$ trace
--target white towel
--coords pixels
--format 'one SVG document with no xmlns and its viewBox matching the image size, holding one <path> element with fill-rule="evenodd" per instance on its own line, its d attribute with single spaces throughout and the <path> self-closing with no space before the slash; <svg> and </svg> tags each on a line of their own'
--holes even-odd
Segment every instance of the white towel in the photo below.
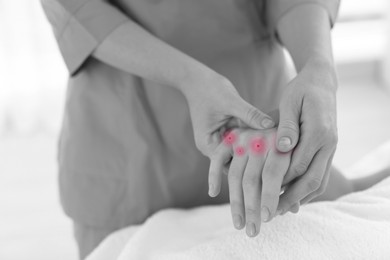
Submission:
<svg viewBox="0 0 390 260">
<path fill-rule="evenodd" d="M 298 215 L 288 214 L 278 218 L 267 224 L 263 224 L 259 236 L 255 238 L 248 238 L 243 231 L 234 231 L 230 217 L 230 210 L 228 205 L 216 207 L 203 207 L 192 210 L 164 210 L 154 215 L 135 234 L 129 241 L 120 255 L 118 260 L 139 259 L 266 259 L 390 259 L 390 177 L 375 187 L 363 192 L 348 195 L 335 202 L 323 202 L 313 203 L 303 207 Z"/>
<path fill-rule="evenodd" d="M 275 218 L 272 222 L 262 225 L 260 235 L 255 238 L 248 238 L 243 231 L 236 231 L 233 227 L 230 215 L 229 205 L 202 207 L 190 210 L 169 209 L 161 211 L 152 216 L 140 228 L 128 228 L 115 233 L 106 239 L 99 248 L 92 253 L 87 260 L 114 259 L 124 260 L 141 259 L 231 259 L 360 259 L 390 259 L 390 177 L 366 191 L 350 194 L 332 202 L 322 202 L 312 203 L 302 207 L 298 215 L 288 213 L 284 216 Z M 390 163 L 388 155 L 386 160 Z"/>
</svg>

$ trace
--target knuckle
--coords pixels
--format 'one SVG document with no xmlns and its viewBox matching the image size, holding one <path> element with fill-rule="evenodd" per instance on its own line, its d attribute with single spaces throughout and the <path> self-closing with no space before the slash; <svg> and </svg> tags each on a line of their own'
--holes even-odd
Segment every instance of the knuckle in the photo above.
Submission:
<svg viewBox="0 0 390 260">
<path fill-rule="evenodd" d="M 284 129 L 294 133 L 295 134 L 299 135 L 299 127 L 297 123 L 295 121 L 286 119 L 286 120 L 281 121 L 278 127 L 281 129 Z"/>
<path fill-rule="evenodd" d="M 242 180 L 241 176 L 238 173 L 232 172 L 228 174 L 228 181 L 231 183 L 240 183 Z"/>
<path fill-rule="evenodd" d="M 274 176 L 274 172 L 273 167 L 265 165 L 263 169 L 262 175 L 262 179 L 265 180 L 269 180 L 273 178 Z"/>
<path fill-rule="evenodd" d="M 324 193 L 324 189 L 323 191 L 320 187 L 316 192 L 314 192 L 312 197 L 311 200 L 312 200 L 321 195 Z"/>
<path fill-rule="evenodd" d="M 216 171 L 212 170 L 214 171 L 209 171 L 209 175 L 208 178 L 210 183 L 212 183 L 217 182 L 219 175 Z"/>
<path fill-rule="evenodd" d="M 325 191 L 326 189 L 326 185 L 325 184 L 321 184 L 321 185 L 317 191 L 315 195 L 316 196 L 322 195 Z"/>
<path fill-rule="evenodd" d="M 246 116 L 247 121 L 252 122 L 256 121 L 260 121 L 259 114 L 256 110 L 257 109 L 255 109 L 251 107 L 251 108 L 248 109 Z"/>
<path fill-rule="evenodd" d="M 296 177 L 301 176 L 306 173 L 306 172 L 308 168 L 309 164 L 307 159 L 303 160 L 301 160 L 293 169 L 293 173 L 294 173 Z"/>
<path fill-rule="evenodd" d="M 248 206 L 245 210 L 247 216 L 257 216 L 259 212 L 259 210 L 252 206 Z"/>
<path fill-rule="evenodd" d="M 267 204 L 268 202 L 268 204 L 273 201 L 276 196 L 270 191 L 263 191 L 262 196 L 261 194 L 262 198 L 262 201 L 266 203 Z"/>
<path fill-rule="evenodd" d="M 214 182 L 218 175 L 215 171 L 210 171 L 209 174 L 209 182 Z"/>
<path fill-rule="evenodd" d="M 321 181 L 320 179 L 316 178 L 311 178 L 313 179 L 309 179 L 307 183 L 307 188 L 309 192 L 317 191 L 320 187 L 322 182 Z"/>
<path fill-rule="evenodd" d="M 231 210 L 234 212 L 239 212 L 243 211 L 244 206 L 243 202 L 237 199 L 233 198 L 232 198 L 230 202 Z"/>
<path fill-rule="evenodd" d="M 268 183 L 266 184 L 272 185 L 278 182 L 282 177 L 282 172 L 280 171 L 276 171 L 275 169 L 263 171 L 262 175 L 262 179 L 263 183 Z"/>
<path fill-rule="evenodd" d="M 258 185 L 260 180 L 258 179 L 260 178 L 254 175 L 250 175 L 252 176 L 245 176 L 243 179 L 243 188 L 246 189 L 252 189 L 257 185 Z"/>
<path fill-rule="evenodd" d="M 307 203 L 313 200 L 317 197 L 321 195 L 318 191 L 314 191 L 316 192 L 312 192 L 306 199 L 305 197 L 305 203 Z"/>
<path fill-rule="evenodd" d="M 336 145 L 338 141 L 338 138 L 337 129 L 330 124 L 320 124 L 312 131 L 313 141 L 319 142 L 327 144 Z"/>
<path fill-rule="evenodd" d="M 308 130 L 308 143 L 312 144 L 312 148 L 313 150 L 315 146 L 317 148 L 319 147 L 323 144 L 327 142 L 328 137 L 327 130 L 322 127 L 317 126 L 315 128 Z"/>
</svg>

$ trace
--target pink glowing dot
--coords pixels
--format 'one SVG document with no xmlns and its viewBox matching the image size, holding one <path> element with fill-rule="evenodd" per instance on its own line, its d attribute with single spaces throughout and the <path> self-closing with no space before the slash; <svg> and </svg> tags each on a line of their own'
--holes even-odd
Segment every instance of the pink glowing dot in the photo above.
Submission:
<svg viewBox="0 0 390 260">
<path fill-rule="evenodd" d="M 230 145 L 234 144 L 234 143 L 236 140 L 236 135 L 232 132 L 227 132 L 224 134 L 223 141 L 226 145 Z"/>
<path fill-rule="evenodd" d="M 252 140 L 251 141 L 250 145 L 251 147 L 251 151 L 255 154 L 262 155 L 266 152 L 267 146 L 265 139 L 261 138 L 256 138 Z"/>
<path fill-rule="evenodd" d="M 235 148 L 235 154 L 239 156 L 243 156 L 245 154 L 245 150 L 244 147 L 240 146 L 239 146 Z"/>
</svg>

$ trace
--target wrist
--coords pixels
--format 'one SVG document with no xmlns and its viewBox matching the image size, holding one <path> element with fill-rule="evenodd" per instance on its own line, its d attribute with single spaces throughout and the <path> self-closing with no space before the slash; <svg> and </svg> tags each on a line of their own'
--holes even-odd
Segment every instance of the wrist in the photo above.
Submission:
<svg viewBox="0 0 390 260">
<path fill-rule="evenodd" d="M 313 56 L 308 59 L 304 66 L 302 70 L 308 70 L 310 74 L 311 74 L 321 81 L 321 85 L 326 86 L 328 86 L 335 90 L 337 89 L 338 82 L 337 81 L 337 76 L 335 66 L 332 59 L 328 57 L 321 56 L 317 55 L 319 56 Z"/>
<path fill-rule="evenodd" d="M 306 61 L 304 67 L 309 67 L 307 66 L 314 67 L 321 70 L 322 71 L 329 71 L 334 70 L 334 65 L 332 57 L 328 57 L 330 56 L 328 55 L 314 54 L 316 55 L 311 55 Z"/>
</svg>

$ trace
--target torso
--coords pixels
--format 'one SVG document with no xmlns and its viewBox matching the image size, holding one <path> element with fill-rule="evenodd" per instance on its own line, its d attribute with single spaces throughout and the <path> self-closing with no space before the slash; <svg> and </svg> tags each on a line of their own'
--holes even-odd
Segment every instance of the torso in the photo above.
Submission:
<svg viewBox="0 0 390 260">
<path fill-rule="evenodd" d="M 83 218 L 98 225 L 125 225 L 142 222 L 148 215 L 163 207 L 188 207 L 211 203 L 227 202 L 226 192 L 219 200 L 210 201 L 207 194 L 208 159 L 201 155 L 194 143 L 191 123 L 187 105 L 183 96 L 177 90 L 141 79 L 92 59 L 79 74 L 69 82 L 67 105 L 60 146 L 60 169 L 62 178 L 76 182 L 84 181 L 86 186 L 74 185 L 66 186 L 62 184 L 61 196 L 66 212 L 76 218 Z M 255 1 L 221 0 L 119 0 L 115 3 L 132 18 L 152 33 L 173 46 L 200 61 L 231 80 L 242 97 L 265 112 L 277 109 L 282 86 L 286 81 L 282 49 L 269 37 L 262 21 L 262 6 Z M 82 194 L 95 189 L 95 196 L 81 196 L 80 201 L 75 202 L 71 194 L 78 193 Z M 95 200 L 102 202 L 98 211 Z M 103 180 L 112 184 L 102 183 Z"/>
</svg>

